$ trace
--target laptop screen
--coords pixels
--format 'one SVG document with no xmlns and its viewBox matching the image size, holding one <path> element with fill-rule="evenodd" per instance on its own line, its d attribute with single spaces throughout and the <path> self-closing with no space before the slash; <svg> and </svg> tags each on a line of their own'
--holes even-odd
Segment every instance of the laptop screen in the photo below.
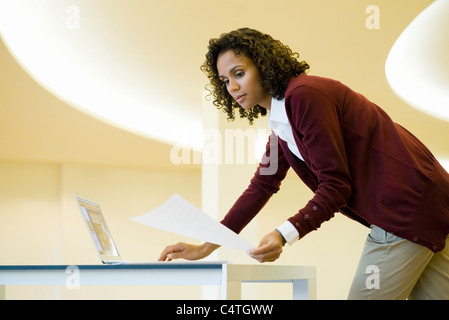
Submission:
<svg viewBox="0 0 449 320">
<path fill-rule="evenodd" d="M 99 205 L 94 202 L 77 195 L 75 195 L 80 210 L 84 219 L 89 232 L 92 239 L 100 257 L 103 261 L 108 260 L 115 259 L 119 259 L 119 255 L 116 248 L 109 230 L 103 216 Z"/>
</svg>

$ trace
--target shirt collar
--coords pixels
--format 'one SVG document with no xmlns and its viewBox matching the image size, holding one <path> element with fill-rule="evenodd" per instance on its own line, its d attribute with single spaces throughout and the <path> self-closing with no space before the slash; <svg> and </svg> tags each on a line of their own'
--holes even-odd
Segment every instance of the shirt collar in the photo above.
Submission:
<svg viewBox="0 0 449 320">
<path fill-rule="evenodd" d="M 281 100 L 278 100 L 274 98 L 272 98 L 270 112 L 269 117 L 270 115 L 270 122 L 275 122 L 288 124 L 289 123 L 287 115 L 285 109 L 285 98 Z"/>
</svg>

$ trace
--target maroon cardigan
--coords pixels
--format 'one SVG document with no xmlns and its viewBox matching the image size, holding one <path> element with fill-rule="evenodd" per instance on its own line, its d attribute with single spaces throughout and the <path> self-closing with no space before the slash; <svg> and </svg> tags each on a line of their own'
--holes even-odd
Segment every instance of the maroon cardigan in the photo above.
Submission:
<svg viewBox="0 0 449 320">
<path fill-rule="evenodd" d="M 314 193 L 314 197 L 297 213 L 288 219 L 297 229 L 301 237 L 320 227 L 321 223 L 330 219 L 339 211 L 367 226 L 374 224 L 389 232 L 424 246 L 435 252 L 442 250 L 449 232 L 449 175 L 425 146 L 407 130 L 392 121 L 382 109 L 359 94 L 337 81 L 320 77 L 302 74 L 290 81 L 285 96 L 286 112 L 294 134 L 296 144 L 304 160 L 300 160 L 289 151 L 286 142 L 272 135 L 264 159 L 258 167 L 248 187 L 238 199 L 221 222 L 236 232 L 240 232 L 263 207 L 278 189 L 290 166 Z M 278 168 L 270 174 L 262 173 L 268 168 Z"/>
</svg>

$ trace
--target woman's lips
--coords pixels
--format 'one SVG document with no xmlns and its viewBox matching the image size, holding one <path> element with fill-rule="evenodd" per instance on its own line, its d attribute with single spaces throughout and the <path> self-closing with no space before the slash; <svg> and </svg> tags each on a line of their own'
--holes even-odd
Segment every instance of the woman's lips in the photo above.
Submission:
<svg viewBox="0 0 449 320">
<path fill-rule="evenodd" d="M 236 99 L 237 102 L 240 103 L 246 95 L 247 94 L 243 94 L 243 95 L 238 96 Z"/>
</svg>

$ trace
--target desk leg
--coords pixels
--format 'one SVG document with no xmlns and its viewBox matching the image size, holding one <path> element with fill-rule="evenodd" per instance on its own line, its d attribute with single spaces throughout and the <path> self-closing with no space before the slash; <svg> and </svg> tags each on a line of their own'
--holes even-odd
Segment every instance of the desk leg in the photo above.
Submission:
<svg viewBox="0 0 449 320">
<path fill-rule="evenodd" d="M 4 285 L 0 285 L 0 300 L 4 300 L 6 299 L 6 295 L 5 290 L 6 286 Z"/>
<path fill-rule="evenodd" d="M 316 300 L 316 279 L 302 279 L 298 280 L 293 280 L 293 299 L 296 300 Z"/>
<path fill-rule="evenodd" d="M 221 287 L 221 299 L 224 300 L 241 300 L 241 288 L 242 284 L 241 281 L 226 281 Z"/>
</svg>

